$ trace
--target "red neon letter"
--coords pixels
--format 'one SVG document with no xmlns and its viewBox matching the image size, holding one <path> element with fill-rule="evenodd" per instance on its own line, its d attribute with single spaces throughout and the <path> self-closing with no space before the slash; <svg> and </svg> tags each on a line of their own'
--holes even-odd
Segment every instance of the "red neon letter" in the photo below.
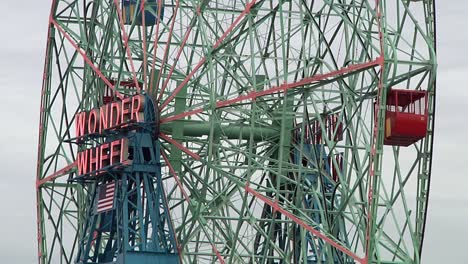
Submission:
<svg viewBox="0 0 468 264">
<path fill-rule="evenodd" d="M 110 161 L 109 158 L 109 149 L 110 143 L 104 143 L 104 144 L 100 146 L 100 168 L 102 168 L 108 166 Z"/>
<path fill-rule="evenodd" d="M 103 130 L 109 128 L 108 121 L 109 121 L 109 117 L 108 113 L 109 105 L 104 105 L 100 107 L 99 124 L 99 133 L 102 133 Z"/>
<path fill-rule="evenodd" d="M 86 112 L 80 112 L 75 116 L 76 120 L 76 137 L 80 137 L 84 135 L 85 135 L 86 125 Z"/>
<path fill-rule="evenodd" d="M 91 133 L 96 133 L 99 120 L 99 114 L 97 113 L 98 109 L 92 109 L 89 114 L 88 121 L 88 132 Z"/>
<path fill-rule="evenodd" d="M 90 150 L 83 150 L 85 151 L 78 152 L 77 157 L 78 170 L 78 174 L 81 175 L 86 174 L 88 171 L 88 151 Z"/>
<path fill-rule="evenodd" d="M 109 127 L 113 127 L 119 125 L 120 123 L 120 102 L 112 102 L 110 106 L 110 118 Z"/>
<path fill-rule="evenodd" d="M 131 115 L 131 110 L 132 98 L 128 97 L 122 100 L 121 113 L 121 123 L 124 124 L 131 120 L 132 116 Z"/>
<path fill-rule="evenodd" d="M 116 163 L 120 162 L 120 153 L 121 141 L 119 140 L 117 140 L 110 143 L 110 165 L 116 164 Z"/>
<path fill-rule="evenodd" d="M 90 172 L 100 169 L 99 166 L 99 148 L 92 148 L 90 149 L 89 150 L 89 162 Z"/>
<path fill-rule="evenodd" d="M 132 102 L 131 119 L 136 122 L 144 121 L 143 115 L 144 114 L 139 112 L 143 112 L 144 106 L 144 97 L 141 95 L 137 95 L 132 98 Z"/>
</svg>

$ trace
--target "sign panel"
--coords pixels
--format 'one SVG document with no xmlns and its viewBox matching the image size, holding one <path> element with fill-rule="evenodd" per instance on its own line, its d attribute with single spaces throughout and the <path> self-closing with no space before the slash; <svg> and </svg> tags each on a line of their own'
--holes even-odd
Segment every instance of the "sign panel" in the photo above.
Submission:
<svg viewBox="0 0 468 264">
<path fill-rule="evenodd" d="M 105 136 L 105 133 L 121 128 L 126 127 L 132 123 L 144 122 L 144 107 L 145 97 L 141 95 L 134 96 L 125 98 L 120 101 L 111 102 L 98 108 L 76 114 L 76 136 L 78 144 L 83 144 L 87 136 L 94 135 L 100 135 Z M 96 176 L 104 173 L 103 168 L 114 165 L 124 164 L 128 164 L 129 152 L 128 139 L 124 138 L 120 138 L 94 147 L 79 151 L 77 155 L 78 176 L 94 173 Z"/>
</svg>

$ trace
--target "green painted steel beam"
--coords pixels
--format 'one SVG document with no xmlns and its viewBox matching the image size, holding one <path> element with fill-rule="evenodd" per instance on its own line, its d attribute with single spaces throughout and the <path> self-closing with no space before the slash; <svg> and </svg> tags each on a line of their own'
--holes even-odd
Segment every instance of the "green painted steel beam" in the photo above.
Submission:
<svg viewBox="0 0 468 264">
<path fill-rule="evenodd" d="M 257 141 L 272 140 L 278 137 L 279 129 L 275 129 L 271 127 L 256 127 L 252 128 L 247 123 L 245 126 L 233 125 L 227 125 L 215 124 L 214 132 L 220 137 L 230 139 L 249 140 L 251 135 L 253 135 L 253 140 Z M 208 122 L 187 120 L 177 122 L 176 124 L 161 124 L 161 130 L 162 132 L 173 135 L 174 138 L 183 139 L 182 136 L 195 137 L 200 137 L 209 135 L 210 131 L 210 125 Z"/>
</svg>

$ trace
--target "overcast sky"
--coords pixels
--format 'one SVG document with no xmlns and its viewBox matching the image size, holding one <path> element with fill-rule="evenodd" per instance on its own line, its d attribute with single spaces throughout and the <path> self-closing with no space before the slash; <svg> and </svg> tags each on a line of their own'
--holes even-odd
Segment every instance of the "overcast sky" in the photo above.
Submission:
<svg viewBox="0 0 468 264">
<path fill-rule="evenodd" d="M 36 239 L 35 181 L 39 108 L 41 84 L 50 1 L 38 0 L 36 1 L 10 1 L 2 6 L 2 16 L 0 28 L 0 89 L 4 92 L 0 106 L 2 121 L 2 135 L 0 139 L 0 157 L 2 170 L 0 184 L 0 263 L 36 263 L 37 248 Z M 425 243 L 422 264 L 448 263 L 468 263 L 467 247 L 468 243 L 468 147 L 466 138 L 468 133 L 468 57 L 466 49 L 468 42 L 467 0 L 453 0 L 438 2 L 438 59 L 439 65 L 438 80 L 436 126 L 431 193 Z"/>
</svg>

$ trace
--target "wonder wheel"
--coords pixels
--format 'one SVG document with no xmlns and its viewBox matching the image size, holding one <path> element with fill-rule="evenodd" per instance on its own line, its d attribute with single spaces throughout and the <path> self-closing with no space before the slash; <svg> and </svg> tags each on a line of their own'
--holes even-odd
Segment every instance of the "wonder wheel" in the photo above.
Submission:
<svg viewBox="0 0 468 264">
<path fill-rule="evenodd" d="M 191 0 L 53 0 L 50 13 L 41 103 L 37 175 L 38 263 L 420 263 L 425 227 L 430 178 L 434 121 L 436 65 L 434 3 L 430 0 L 270 0 Z"/>
</svg>

